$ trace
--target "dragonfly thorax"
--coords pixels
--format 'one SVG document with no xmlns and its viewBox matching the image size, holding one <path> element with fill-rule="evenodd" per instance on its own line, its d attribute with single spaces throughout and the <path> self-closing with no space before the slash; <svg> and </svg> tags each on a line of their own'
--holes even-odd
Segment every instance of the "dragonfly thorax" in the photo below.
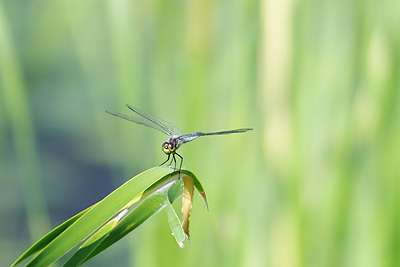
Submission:
<svg viewBox="0 0 400 267">
<path fill-rule="evenodd" d="M 168 155 L 175 152 L 179 147 L 181 144 L 177 138 L 173 137 L 171 137 L 168 142 L 164 142 L 162 145 L 162 151 L 166 154 Z"/>
</svg>

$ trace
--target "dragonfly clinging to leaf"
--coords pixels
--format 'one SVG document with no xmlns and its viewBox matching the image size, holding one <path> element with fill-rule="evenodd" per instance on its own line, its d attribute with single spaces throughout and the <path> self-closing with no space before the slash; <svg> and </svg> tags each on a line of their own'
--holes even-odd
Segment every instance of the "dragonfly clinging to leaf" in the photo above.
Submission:
<svg viewBox="0 0 400 267">
<path fill-rule="evenodd" d="M 176 170 L 176 160 L 175 156 L 178 156 L 181 160 L 179 170 L 181 170 L 183 159 L 183 157 L 176 152 L 179 147 L 183 144 L 194 140 L 201 136 L 218 135 L 223 135 L 235 133 L 242 133 L 253 129 L 249 128 L 245 128 L 225 131 L 213 132 L 202 132 L 198 131 L 194 133 L 183 135 L 182 131 L 178 128 L 172 124 L 154 116 L 144 111 L 132 106 L 127 104 L 126 106 L 135 113 L 141 117 L 137 118 L 126 115 L 107 111 L 106 112 L 117 117 L 125 119 L 135 123 L 143 125 L 152 128 L 165 134 L 169 136 L 169 141 L 162 143 L 162 150 L 168 157 L 160 166 L 164 164 L 169 161 L 172 155 L 171 163 L 170 161 L 169 166 L 174 162 L 174 167 Z"/>
</svg>

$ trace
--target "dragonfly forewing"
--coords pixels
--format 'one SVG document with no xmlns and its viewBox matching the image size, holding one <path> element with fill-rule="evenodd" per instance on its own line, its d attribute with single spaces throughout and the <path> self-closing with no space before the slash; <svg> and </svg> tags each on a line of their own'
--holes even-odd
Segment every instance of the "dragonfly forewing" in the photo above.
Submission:
<svg viewBox="0 0 400 267">
<path fill-rule="evenodd" d="M 179 128 L 168 122 L 152 115 L 144 111 L 133 106 L 127 104 L 126 106 L 137 114 L 143 117 L 157 125 L 164 130 L 165 133 L 170 136 L 179 136 L 183 134 L 181 130 Z"/>
<path fill-rule="evenodd" d="M 169 131 L 168 131 L 162 127 L 161 127 L 157 124 L 153 123 L 152 121 L 146 120 L 139 118 L 132 117 L 127 115 L 106 111 L 108 113 L 114 116 L 125 119 L 134 123 L 146 126 L 161 132 L 166 135 L 170 135 Z"/>
</svg>

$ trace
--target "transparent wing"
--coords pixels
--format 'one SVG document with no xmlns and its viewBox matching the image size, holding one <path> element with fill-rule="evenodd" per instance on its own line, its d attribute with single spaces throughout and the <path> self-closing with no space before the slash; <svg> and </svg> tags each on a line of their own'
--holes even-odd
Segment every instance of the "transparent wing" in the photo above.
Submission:
<svg viewBox="0 0 400 267">
<path fill-rule="evenodd" d="M 137 114 L 143 117 L 144 118 L 137 118 L 130 116 L 118 113 L 107 111 L 106 112 L 114 116 L 125 119 L 132 122 L 152 128 L 165 134 L 169 136 L 174 136 L 174 135 L 178 136 L 182 134 L 181 130 L 170 123 L 156 117 L 146 112 L 132 106 L 128 105 L 126 106 L 129 108 Z"/>
<path fill-rule="evenodd" d="M 139 118 L 136 118 L 122 114 L 106 111 L 108 113 L 114 116 L 125 119 L 132 122 L 149 127 L 154 129 L 163 133 L 163 134 L 170 135 L 167 131 L 150 121 Z"/>
<path fill-rule="evenodd" d="M 181 130 L 172 124 L 166 121 L 156 117 L 144 111 L 132 106 L 127 104 L 126 106 L 137 114 L 152 122 L 160 128 L 163 129 L 165 134 L 172 136 L 172 135 L 179 136 L 183 134 Z"/>
<path fill-rule="evenodd" d="M 224 131 L 204 133 L 205 132 L 198 132 L 201 136 L 206 135 L 225 135 L 235 133 L 242 133 L 247 131 L 254 130 L 251 128 L 243 128 L 239 129 L 231 130 Z"/>
</svg>

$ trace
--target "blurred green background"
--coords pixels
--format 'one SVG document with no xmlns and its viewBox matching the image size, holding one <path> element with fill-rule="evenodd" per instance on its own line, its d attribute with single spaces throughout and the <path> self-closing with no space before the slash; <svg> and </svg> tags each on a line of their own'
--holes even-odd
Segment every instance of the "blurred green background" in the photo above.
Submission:
<svg viewBox="0 0 400 267">
<path fill-rule="evenodd" d="M 200 197 L 196 196 L 191 219 L 191 243 L 180 249 L 171 235 L 164 210 L 114 246 L 89 262 L 84 266 L 400 266 L 400 28 L 400 1 L 251 1 L 127 1 L 9 1 L 2 0 L 0 6 L 0 266 L 8 266 L 35 241 L 58 224 L 101 199 L 129 178 L 166 160 L 160 146 L 167 138 L 157 132 L 108 115 L 105 110 L 133 115 L 123 104 L 131 104 L 173 123 L 187 133 L 199 130 L 214 131 L 246 127 L 255 128 L 252 132 L 222 137 L 204 137 L 181 148 L 185 167 L 197 175 L 205 187 L 211 210 L 206 212 Z"/>
</svg>

